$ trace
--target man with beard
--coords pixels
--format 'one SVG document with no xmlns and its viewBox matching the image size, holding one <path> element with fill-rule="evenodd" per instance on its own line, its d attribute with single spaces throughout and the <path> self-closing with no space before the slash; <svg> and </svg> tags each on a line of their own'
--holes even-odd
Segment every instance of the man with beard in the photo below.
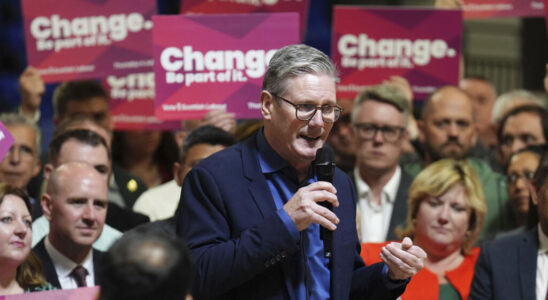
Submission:
<svg viewBox="0 0 548 300">
<path fill-rule="evenodd" d="M 435 161 L 444 158 L 467 159 L 470 164 L 480 177 L 485 194 L 486 202 L 488 209 L 483 230 L 480 239 L 488 239 L 498 232 L 507 230 L 515 226 L 506 190 L 506 180 L 504 176 L 492 170 L 485 161 L 475 158 L 469 157 L 470 150 L 476 142 L 477 135 L 472 103 L 467 93 L 455 86 L 447 86 L 441 88 L 432 94 L 425 102 L 422 113 L 422 119 L 418 122 L 420 142 L 424 145 L 425 155 L 422 162 L 417 162 L 406 165 L 405 170 L 413 176 L 419 173 L 422 168 Z"/>
</svg>

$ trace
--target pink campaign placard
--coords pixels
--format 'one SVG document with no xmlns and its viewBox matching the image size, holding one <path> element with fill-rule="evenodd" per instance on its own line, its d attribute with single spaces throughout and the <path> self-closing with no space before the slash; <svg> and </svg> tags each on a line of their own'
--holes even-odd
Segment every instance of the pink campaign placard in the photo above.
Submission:
<svg viewBox="0 0 548 300">
<path fill-rule="evenodd" d="M 4 160 L 3 159 L 9 151 L 14 142 L 14 138 L 12 135 L 4 125 L 1 121 L 0 123 L 0 161 Z"/>
<path fill-rule="evenodd" d="M 294 13 L 275 13 L 273 14 L 244 14 L 181 16 L 155 16 L 153 33 L 154 51 L 154 65 L 156 88 L 155 113 L 158 118 L 164 120 L 198 119 L 211 110 L 224 110 L 235 113 L 236 119 L 261 118 L 260 107 L 260 94 L 263 78 L 268 62 L 277 49 L 299 42 L 298 14 Z"/>
<path fill-rule="evenodd" d="M 154 114 L 155 89 L 154 74 L 151 69 L 151 72 L 137 73 L 133 73 L 120 76 L 110 75 L 105 78 L 103 84 L 109 93 L 110 97 L 110 108 L 114 121 L 115 129 L 120 130 L 181 130 L 181 122 L 175 121 L 164 121 L 158 120 Z"/>
<path fill-rule="evenodd" d="M 86 287 L 74 289 L 62 290 L 56 290 L 40 292 L 36 292 L 14 295 L 0 296 L 0 300 L 94 300 L 98 299 L 99 292 L 100 288 L 98 286 L 94 287 Z"/>
<path fill-rule="evenodd" d="M 151 18 L 156 12 L 156 2 L 148 0 L 39 0 L 22 0 L 23 19 L 25 31 L 25 40 L 29 65 L 37 67 L 45 82 L 55 82 L 69 80 L 89 78 L 99 78 L 112 74 L 122 74 L 130 72 L 140 72 L 150 70 L 152 66 L 152 23 Z"/>
<path fill-rule="evenodd" d="M 540 17 L 544 16 L 544 5 L 543 0 L 463 0 L 464 19 L 475 19 L 501 17 Z"/>
<path fill-rule="evenodd" d="M 332 55 L 341 72 L 341 81 L 337 88 L 337 94 L 339 98 L 353 99 L 360 91 L 369 86 L 379 84 L 393 75 L 403 76 L 409 81 L 416 99 L 424 99 L 437 88 L 450 84 L 457 85 L 459 73 L 459 59 L 461 47 L 462 21 L 462 12 L 457 10 L 413 9 L 347 6 L 335 6 L 332 46 Z"/>
<path fill-rule="evenodd" d="M 303 31 L 306 27 L 309 0 L 183 0 L 181 3 L 181 14 L 193 14 L 246 13 L 265 13 L 288 12 L 299 12 L 301 28 Z"/>
</svg>

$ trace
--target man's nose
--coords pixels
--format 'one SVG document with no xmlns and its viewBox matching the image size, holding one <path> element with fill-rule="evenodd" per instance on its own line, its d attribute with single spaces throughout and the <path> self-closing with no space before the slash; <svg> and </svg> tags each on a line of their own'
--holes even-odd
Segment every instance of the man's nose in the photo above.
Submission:
<svg viewBox="0 0 548 300">
<path fill-rule="evenodd" d="M 448 128 L 448 135 L 452 137 L 458 137 L 459 133 L 460 132 L 457 124 L 453 123 L 451 123 Z"/>
<path fill-rule="evenodd" d="M 82 218 L 87 221 L 93 221 L 95 220 L 96 214 L 95 209 L 92 203 L 91 204 L 87 204 L 83 209 Z"/>
<path fill-rule="evenodd" d="M 310 126 L 323 127 L 324 125 L 324 123 L 321 110 L 319 110 L 317 109 L 313 117 L 309 120 L 309 124 Z"/>
</svg>

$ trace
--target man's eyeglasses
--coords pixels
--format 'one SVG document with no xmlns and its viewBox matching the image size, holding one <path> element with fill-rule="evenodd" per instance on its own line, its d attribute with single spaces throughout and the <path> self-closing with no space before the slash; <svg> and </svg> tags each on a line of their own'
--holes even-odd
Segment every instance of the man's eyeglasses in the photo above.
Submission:
<svg viewBox="0 0 548 300">
<path fill-rule="evenodd" d="M 353 125 L 357 128 L 358 136 L 361 139 L 373 139 L 377 133 L 377 130 L 381 132 L 384 140 L 388 142 L 394 142 L 398 140 L 403 132 L 405 131 L 405 127 L 393 126 L 377 126 L 376 124 L 368 123 L 357 123 Z"/>
<path fill-rule="evenodd" d="M 524 171 L 523 174 L 512 173 L 512 174 L 507 175 L 507 177 L 508 183 L 515 184 L 520 178 L 526 181 L 530 181 L 534 179 L 535 172 L 528 171 Z"/>
<path fill-rule="evenodd" d="M 316 113 L 317 110 L 321 110 L 322 119 L 326 123 L 334 123 L 339 117 L 344 108 L 336 105 L 319 105 L 304 103 L 306 104 L 296 104 L 284 98 L 273 93 L 271 93 L 274 97 L 278 98 L 291 105 L 295 108 L 296 112 L 296 119 L 303 121 L 308 121 L 312 119 Z"/>
</svg>

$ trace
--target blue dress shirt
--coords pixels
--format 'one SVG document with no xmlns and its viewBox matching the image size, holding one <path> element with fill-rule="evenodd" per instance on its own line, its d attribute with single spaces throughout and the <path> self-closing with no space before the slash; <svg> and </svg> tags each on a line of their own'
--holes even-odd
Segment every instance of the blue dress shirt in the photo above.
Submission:
<svg viewBox="0 0 548 300">
<path fill-rule="evenodd" d="M 301 232 L 298 231 L 296 226 L 282 207 L 296 192 L 300 188 L 317 181 L 316 176 L 310 176 L 299 183 L 297 171 L 275 152 L 266 140 L 261 129 L 257 137 L 257 145 L 259 152 L 259 163 L 275 202 L 278 214 L 295 239 L 302 246 L 299 254 L 293 256 L 289 262 L 284 265 L 288 274 L 293 274 L 287 282 L 287 287 L 292 299 L 330 299 L 330 271 L 328 267 L 329 260 L 324 257 L 323 244 L 319 236 L 320 229 L 318 224 L 313 224 Z"/>
</svg>

